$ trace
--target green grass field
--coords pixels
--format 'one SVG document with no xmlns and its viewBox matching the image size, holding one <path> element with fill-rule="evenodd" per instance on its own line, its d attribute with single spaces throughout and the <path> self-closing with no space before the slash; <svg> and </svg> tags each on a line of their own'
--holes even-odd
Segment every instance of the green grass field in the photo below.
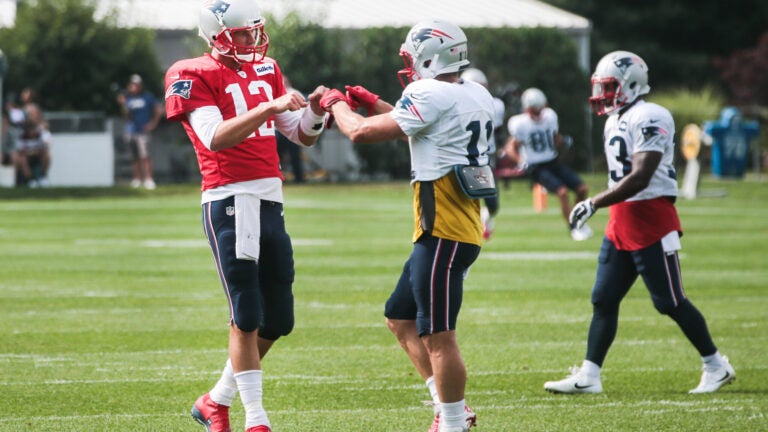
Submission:
<svg viewBox="0 0 768 432">
<path fill-rule="evenodd" d="M 479 415 L 478 431 L 768 431 L 768 181 L 719 181 L 705 179 L 703 190 L 726 189 L 727 197 L 678 201 L 684 231 L 682 261 L 686 293 L 705 315 L 716 343 L 736 368 L 738 381 L 711 395 L 687 395 L 700 378 L 700 358 L 672 321 L 656 312 L 643 285 L 638 282 L 623 304 L 618 337 L 605 363 L 602 395 L 555 396 L 542 391 L 544 381 L 566 377 L 569 366 L 582 362 L 591 310 L 589 298 L 601 235 L 582 243 L 572 242 L 551 196 L 545 213 L 534 213 L 527 182 L 515 182 L 502 192 L 502 208 L 494 237 L 486 244 L 467 281 L 458 332 L 469 375 L 466 399 Z M 226 358 L 227 314 L 225 300 L 201 229 L 198 186 L 161 186 L 151 193 L 120 188 L 104 190 L 0 190 L 0 420 L 0 431 L 203 431 L 188 415 L 192 402 L 214 384 Z M 383 323 L 383 306 L 411 249 L 411 191 L 406 182 L 386 184 L 286 186 L 286 221 L 294 241 L 296 264 L 296 326 L 293 333 L 279 342 L 265 360 L 265 404 L 275 432 L 361 431 L 370 432 L 426 431 L 432 420 L 431 409 L 422 405 L 428 391 Z M 232 410 L 233 431 L 242 431 L 243 413 L 238 399 Z M 602 209 L 589 224 L 601 233 L 608 213 Z M 594 193 L 603 188 L 605 176 L 586 177 Z"/>
</svg>

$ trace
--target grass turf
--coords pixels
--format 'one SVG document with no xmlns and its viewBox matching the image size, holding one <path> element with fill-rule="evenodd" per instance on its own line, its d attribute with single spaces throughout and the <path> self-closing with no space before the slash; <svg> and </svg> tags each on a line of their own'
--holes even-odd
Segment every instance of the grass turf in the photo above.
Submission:
<svg viewBox="0 0 768 432">
<path fill-rule="evenodd" d="M 619 332 L 603 371 L 604 394 L 592 396 L 552 396 L 541 389 L 544 381 L 566 377 L 568 367 L 582 360 L 591 308 L 589 299 L 600 235 L 580 244 L 571 240 L 551 194 L 546 212 L 534 213 L 527 183 L 518 181 L 503 190 L 495 235 L 484 247 L 467 280 L 458 333 L 469 375 L 466 399 L 479 415 L 478 431 L 714 431 L 768 431 L 768 182 L 752 180 L 723 182 L 705 178 L 701 190 L 725 189 L 727 197 L 678 201 L 684 232 L 681 262 L 687 294 L 706 317 L 716 343 L 736 368 L 738 380 L 714 395 L 687 395 L 700 378 L 700 359 L 673 322 L 655 311 L 642 283 L 637 283 L 622 305 Z M 227 308 L 200 225 L 199 192 L 196 185 L 162 186 L 151 192 L 122 188 L 96 189 L 0 190 L 0 394 L 4 403 L 0 415 L 0 431 L 202 431 L 188 414 L 193 401 L 215 383 L 226 358 Z M 411 191 L 407 183 L 286 186 L 286 223 L 294 241 L 296 264 L 296 329 L 277 344 L 265 360 L 265 403 L 275 432 L 334 431 L 398 432 L 426 430 L 431 422 L 431 409 L 420 405 L 428 396 L 426 388 L 383 323 L 383 306 L 410 251 Z M 238 400 L 232 408 L 233 431 L 242 430 L 243 413 Z M 608 214 L 602 209 L 589 223 L 599 234 Z M 603 189 L 604 175 L 586 176 L 593 192 Z"/>
</svg>

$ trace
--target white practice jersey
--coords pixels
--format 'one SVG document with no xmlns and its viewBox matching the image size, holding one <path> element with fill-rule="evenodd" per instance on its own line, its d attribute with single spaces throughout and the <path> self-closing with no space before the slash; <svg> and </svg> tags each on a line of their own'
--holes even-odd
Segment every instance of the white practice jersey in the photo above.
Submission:
<svg viewBox="0 0 768 432">
<path fill-rule="evenodd" d="M 635 104 L 621 114 L 615 113 L 607 119 L 604 131 L 604 146 L 609 174 L 608 187 L 612 187 L 626 175 L 631 172 L 633 155 L 638 152 L 655 151 L 663 154 L 659 165 L 652 177 L 648 186 L 626 201 L 633 201 L 650 199 L 662 196 L 676 196 L 678 191 L 674 163 L 674 121 L 669 111 L 662 106 L 639 99 Z"/>
<path fill-rule="evenodd" d="M 559 130 L 558 117 L 555 111 L 548 107 L 544 107 L 541 112 L 538 120 L 532 119 L 530 115 L 526 113 L 521 113 L 510 118 L 508 122 L 508 130 L 510 135 L 523 144 L 520 148 L 521 158 L 528 165 L 534 165 L 552 161 L 558 157 L 558 153 L 555 146 L 554 139 Z"/>
<path fill-rule="evenodd" d="M 409 143 L 411 156 L 412 181 L 431 181 L 442 177 L 451 171 L 454 165 L 474 165 L 483 166 L 489 163 L 489 143 L 493 135 L 493 125 L 494 107 L 492 95 L 482 86 L 470 81 L 452 83 L 430 79 L 422 79 L 411 83 L 406 87 L 390 114 L 409 138 Z"/>
</svg>

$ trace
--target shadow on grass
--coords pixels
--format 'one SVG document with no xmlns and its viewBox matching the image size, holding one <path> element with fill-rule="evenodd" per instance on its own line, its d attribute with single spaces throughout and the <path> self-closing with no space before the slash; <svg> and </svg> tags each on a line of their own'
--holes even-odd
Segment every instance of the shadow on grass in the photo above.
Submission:
<svg viewBox="0 0 768 432">
<path fill-rule="evenodd" d="M 85 199 L 109 197 L 110 198 L 131 198 L 147 196 L 157 197 L 183 195 L 199 193 L 200 189 L 199 183 L 182 184 L 160 185 L 154 190 L 148 190 L 140 188 L 136 189 L 126 186 L 104 187 L 62 187 L 40 188 L 0 188 L 0 201 L 17 200 L 49 200 L 78 198 Z"/>
</svg>

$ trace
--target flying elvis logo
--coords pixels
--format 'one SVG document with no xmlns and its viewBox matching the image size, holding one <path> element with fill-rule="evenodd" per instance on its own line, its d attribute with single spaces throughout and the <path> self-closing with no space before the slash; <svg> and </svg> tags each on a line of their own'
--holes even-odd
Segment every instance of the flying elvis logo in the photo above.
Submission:
<svg viewBox="0 0 768 432">
<path fill-rule="evenodd" d="M 416 45 L 423 42 L 428 39 L 432 37 L 453 39 L 451 36 L 441 30 L 429 28 L 424 28 L 416 32 L 412 37 L 412 42 Z"/>
<path fill-rule="evenodd" d="M 616 67 L 622 72 L 622 74 L 626 72 L 626 71 L 633 63 L 632 58 L 630 57 L 623 57 L 613 62 Z"/>
<path fill-rule="evenodd" d="M 222 18 L 231 5 L 230 3 L 225 1 L 219 0 L 209 0 L 205 7 L 209 10 L 221 21 Z"/>
<path fill-rule="evenodd" d="M 405 96 L 401 99 L 400 108 L 409 112 L 420 119 L 423 123 L 424 120 L 413 102 L 408 96 Z"/>
<path fill-rule="evenodd" d="M 171 84 L 167 89 L 165 97 L 166 99 L 172 96 L 179 96 L 185 99 L 189 99 L 190 97 L 192 85 L 192 80 L 178 80 Z"/>
<path fill-rule="evenodd" d="M 647 126 L 641 129 L 643 136 L 646 141 L 655 136 L 668 136 L 669 132 L 665 129 L 661 127 L 657 126 Z"/>
</svg>

